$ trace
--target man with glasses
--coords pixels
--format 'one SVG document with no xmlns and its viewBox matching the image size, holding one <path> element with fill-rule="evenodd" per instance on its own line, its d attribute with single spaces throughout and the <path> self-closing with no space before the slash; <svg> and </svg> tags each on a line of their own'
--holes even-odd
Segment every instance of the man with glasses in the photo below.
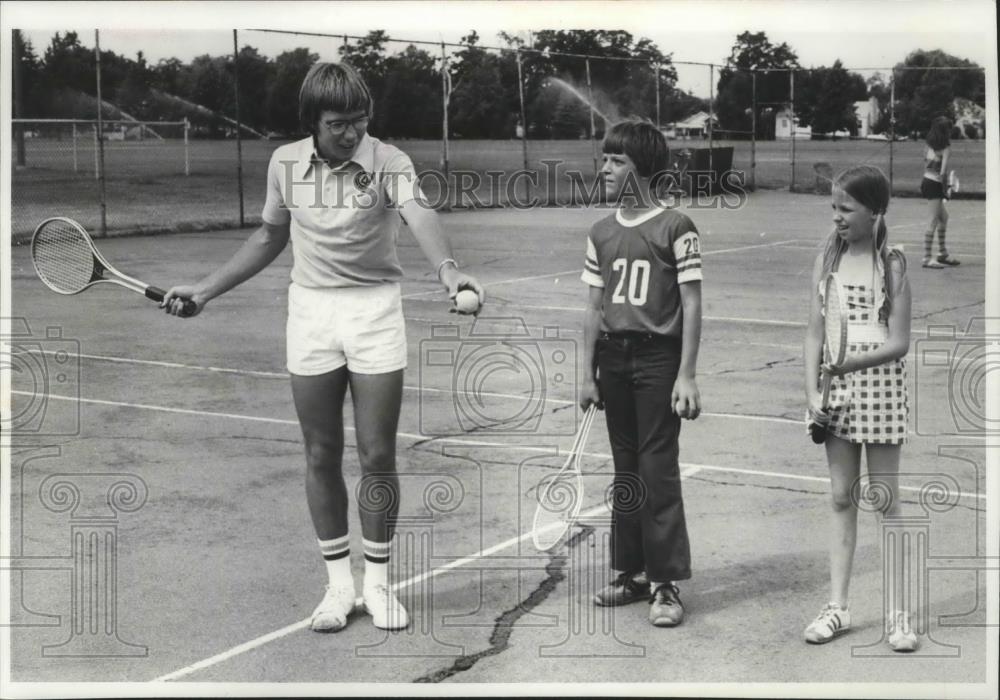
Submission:
<svg viewBox="0 0 1000 700">
<path fill-rule="evenodd" d="M 475 279 L 459 270 L 435 211 L 424 201 L 410 157 L 398 149 L 365 133 L 374 108 L 370 91 L 360 75 L 347 64 L 318 63 L 309 70 L 299 93 L 299 122 L 312 136 L 276 149 L 269 164 L 263 224 L 230 260 L 196 284 L 171 288 L 163 302 L 169 312 L 178 315 L 183 297 L 193 300 L 199 313 L 207 302 L 255 275 L 277 257 L 291 239 L 294 247 L 288 300 L 287 357 L 294 401 L 306 445 L 306 498 L 329 578 L 326 594 L 310 620 L 313 631 L 342 630 L 355 606 L 355 586 L 351 569 L 348 524 L 349 499 L 342 471 L 344 445 L 343 404 L 348 386 L 352 396 L 361 479 L 356 490 L 361 524 L 364 561 L 363 602 L 377 628 L 398 630 L 408 626 L 408 614 L 389 587 L 388 566 L 393 527 L 400 502 L 395 447 L 407 351 L 399 281 L 403 276 L 396 249 L 400 222 L 405 221 L 452 299 L 462 289 L 473 289 L 483 302 L 484 290 Z"/>
</svg>

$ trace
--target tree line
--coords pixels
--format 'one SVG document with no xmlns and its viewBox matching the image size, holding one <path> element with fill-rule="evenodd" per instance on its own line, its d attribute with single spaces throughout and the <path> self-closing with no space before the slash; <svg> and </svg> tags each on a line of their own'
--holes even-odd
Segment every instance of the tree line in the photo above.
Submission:
<svg viewBox="0 0 1000 700">
<path fill-rule="evenodd" d="M 753 127 L 753 93 L 756 92 L 757 138 L 774 138 L 774 119 L 766 117 L 794 100 L 794 111 L 799 124 L 819 133 L 847 132 L 856 136 L 858 128 L 854 102 L 875 98 L 879 107 L 873 133 L 883 134 L 889 132 L 891 113 L 895 112 L 895 133 L 921 139 L 936 116 L 945 116 L 955 121 L 955 98 L 963 98 L 981 106 L 985 105 L 985 74 L 975 63 L 937 50 L 914 50 L 888 72 L 895 78 L 893 110 L 889 108 L 893 90 L 888 76 L 879 72 L 866 79 L 858 73 L 850 71 L 838 59 L 832 66 L 807 69 L 802 67 L 794 50 L 785 43 L 772 44 L 764 32 L 739 34 L 730 56 L 721 71 L 717 87 L 716 114 L 723 128 L 750 133 Z M 789 72 L 794 73 L 794 95 L 792 81 Z"/>
<path fill-rule="evenodd" d="M 497 51 L 480 47 L 480 36 L 473 30 L 444 56 L 448 82 L 442 81 L 442 57 L 412 44 L 393 54 L 389 49 L 391 38 L 383 31 L 372 31 L 364 37 L 342 44 L 338 54 L 361 72 L 372 90 L 375 106 L 370 130 L 377 135 L 401 138 L 441 138 L 444 88 L 448 88 L 450 136 L 470 138 L 513 138 L 518 131 L 521 111 L 518 84 L 518 49 L 526 48 L 521 38 L 500 33 L 506 50 Z M 237 104 L 235 82 L 239 84 L 239 121 L 265 133 L 293 136 L 302 133 L 297 116 L 298 89 L 308 69 L 319 59 L 309 48 L 297 48 L 270 59 L 253 46 L 244 45 L 236 55 L 201 55 L 186 63 L 172 57 L 151 64 L 141 52 L 133 59 L 101 50 L 101 86 L 104 118 L 131 118 L 146 121 L 190 119 L 200 130 L 215 137 L 232 130 L 231 123 L 210 113 L 235 118 Z M 651 42 L 622 31 L 541 31 L 534 35 L 533 50 L 521 53 L 528 135 L 535 138 L 578 138 L 590 133 L 589 107 L 565 85 L 587 95 L 585 61 L 549 53 L 591 53 L 591 82 L 594 101 L 616 106 L 616 116 L 656 114 L 656 79 L 660 84 L 661 120 L 670 121 L 707 107 L 707 101 L 678 90 L 671 60 Z M 15 54 L 21 94 L 14 97 L 16 116 L 27 118 L 64 118 L 93 119 L 97 117 L 94 50 L 82 45 L 76 32 L 56 33 L 42 55 L 15 30 Z M 598 118 L 595 129 L 599 137 L 606 124 Z"/>
<path fill-rule="evenodd" d="M 472 31 L 443 55 L 411 44 L 392 53 L 392 39 L 383 31 L 374 31 L 340 46 L 339 56 L 359 69 L 372 89 L 375 106 L 371 130 L 375 135 L 398 138 L 440 138 L 446 90 L 450 137 L 496 139 L 512 138 L 524 127 L 531 138 L 582 138 L 590 135 L 591 123 L 586 98 L 610 121 L 633 115 L 656 119 L 658 96 L 660 122 L 665 125 L 711 107 L 708 101 L 679 89 L 673 60 L 650 40 L 622 31 L 542 31 L 534 34 L 530 51 L 522 38 L 501 32 L 502 51 L 481 46 L 478 32 Z M 164 122 L 189 118 L 198 134 L 216 137 L 232 133 L 231 120 L 237 115 L 237 84 L 240 121 L 258 132 L 284 136 L 301 135 L 297 114 L 298 86 L 319 55 L 299 47 L 270 58 L 248 44 L 235 55 L 201 55 L 186 63 L 174 57 L 151 64 L 140 51 L 134 59 L 101 50 L 102 116 Z M 875 97 L 881 107 L 876 132 L 888 130 L 889 83 L 879 74 L 866 81 L 837 62 L 832 66 L 803 70 L 793 49 L 786 44 L 773 45 L 763 33 L 744 32 L 737 37 L 729 58 L 718 74 L 714 109 L 720 128 L 749 134 L 753 122 L 751 69 L 756 73 L 757 137 L 773 138 L 773 111 L 790 100 L 789 70 L 795 70 L 795 108 L 799 123 L 819 132 L 857 131 L 853 102 Z M 97 115 L 94 51 L 82 45 L 76 32 L 56 33 L 42 54 L 14 30 L 15 117 L 95 119 Z M 958 96 L 983 105 L 986 85 L 982 70 L 934 70 L 941 67 L 966 68 L 976 64 L 938 51 L 914 51 L 898 66 L 923 70 L 895 70 L 896 131 L 921 133 L 938 113 L 954 118 L 953 100 Z M 518 88 L 519 56 L 526 124 L 521 124 L 521 92 Z M 594 121 L 594 135 L 600 138 L 607 123 L 600 117 Z"/>
</svg>

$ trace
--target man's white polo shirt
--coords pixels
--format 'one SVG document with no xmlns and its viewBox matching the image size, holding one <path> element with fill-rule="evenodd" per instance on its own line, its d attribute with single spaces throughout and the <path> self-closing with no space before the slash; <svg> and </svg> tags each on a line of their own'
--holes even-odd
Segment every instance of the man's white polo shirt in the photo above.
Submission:
<svg viewBox="0 0 1000 700">
<path fill-rule="evenodd" d="M 272 155 L 268 168 L 267 191 L 262 217 L 265 222 L 275 225 L 290 223 L 293 256 L 292 281 L 304 287 L 316 288 L 373 285 L 399 280 L 403 275 L 396 251 L 398 232 L 402 221 L 397 208 L 421 195 L 412 161 L 400 149 L 365 134 L 351 160 L 332 169 L 316 153 L 312 137 L 279 147 Z"/>
</svg>

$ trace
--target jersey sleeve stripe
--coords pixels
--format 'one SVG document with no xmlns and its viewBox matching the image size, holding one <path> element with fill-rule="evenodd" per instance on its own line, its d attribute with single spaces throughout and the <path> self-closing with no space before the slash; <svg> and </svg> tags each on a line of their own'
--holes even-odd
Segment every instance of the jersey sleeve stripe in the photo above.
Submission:
<svg viewBox="0 0 1000 700">
<path fill-rule="evenodd" d="M 588 234 L 584 269 L 581 277 L 582 281 L 591 286 L 602 288 L 605 286 L 603 279 L 600 274 L 600 269 L 597 257 L 597 250 Z"/>
<path fill-rule="evenodd" d="M 582 281 L 592 287 L 604 288 L 605 286 L 603 279 L 599 276 L 585 269 L 581 276 Z"/>
</svg>

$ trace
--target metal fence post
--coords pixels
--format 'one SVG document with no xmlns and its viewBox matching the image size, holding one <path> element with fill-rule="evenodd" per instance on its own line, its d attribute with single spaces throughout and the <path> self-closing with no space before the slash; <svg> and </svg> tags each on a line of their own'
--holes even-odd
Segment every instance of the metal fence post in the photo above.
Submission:
<svg viewBox="0 0 1000 700">
<path fill-rule="evenodd" d="M 97 116 L 96 133 L 98 156 L 98 173 L 100 204 L 100 236 L 107 236 L 106 206 L 106 186 L 104 160 L 103 109 L 101 86 L 101 69 L 99 31 L 95 29 L 96 80 L 97 108 Z"/>
<path fill-rule="evenodd" d="M 447 58 L 445 44 L 441 41 L 441 48 L 442 64 L 441 68 L 442 82 L 442 162 L 444 179 L 445 195 L 444 208 L 446 212 L 451 209 L 449 181 L 449 107 L 451 87 L 448 71 Z M 460 203 L 456 201 L 456 206 Z"/>
<path fill-rule="evenodd" d="M 78 159 L 77 136 L 77 127 L 76 122 L 72 122 L 72 141 L 73 163 L 74 173 L 78 172 Z"/>
<path fill-rule="evenodd" d="M 596 176 L 598 170 L 597 165 L 597 152 L 596 135 L 594 117 L 593 97 L 589 57 L 585 59 L 586 78 L 588 93 L 588 105 L 590 124 L 590 138 L 592 149 L 592 157 L 594 172 Z"/>
<path fill-rule="evenodd" d="M 789 110 L 791 142 L 791 153 L 790 160 L 791 178 L 789 188 L 789 192 L 794 191 L 795 185 L 795 153 L 796 125 L 794 95 L 794 71 L 789 68 L 790 87 Z"/>
<path fill-rule="evenodd" d="M 709 143 L 708 160 L 709 177 L 713 184 L 713 190 L 717 181 L 715 177 L 713 159 L 714 133 L 713 128 L 714 116 L 714 98 L 714 64 L 709 64 L 709 88 L 710 92 L 709 103 L 709 115 L 707 127 Z"/>
<path fill-rule="evenodd" d="M 190 175 L 189 137 L 190 123 L 186 116 L 183 123 L 184 153 L 185 177 Z"/>
<path fill-rule="evenodd" d="M 233 29 L 233 34 L 234 56 L 234 79 L 235 101 L 236 137 L 237 147 L 237 176 L 239 207 L 239 224 L 241 228 L 245 225 L 244 200 L 243 174 L 242 167 L 242 151 L 239 86 L 239 56 L 237 40 L 237 30 Z"/>
<path fill-rule="evenodd" d="M 893 69 L 890 78 L 890 112 L 889 135 L 889 172 L 890 194 L 892 193 L 894 174 L 894 156 L 895 124 L 896 120 L 895 113 L 895 69 Z"/>
<path fill-rule="evenodd" d="M 528 124 L 526 116 L 524 97 L 524 85 L 522 69 L 522 58 L 520 49 L 518 49 L 516 55 L 521 119 L 522 123 L 522 142 L 523 168 L 526 173 L 528 170 L 528 149 L 527 142 Z M 529 183 L 525 177 L 525 204 L 527 204 L 530 198 Z"/>
<path fill-rule="evenodd" d="M 657 130 L 661 130 L 661 109 L 660 86 L 660 67 L 658 63 L 654 65 L 655 70 L 654 73 L 655 85 L 656 107 L 656 122 Z"/>
<path fill-rule="evenodd" d="M 756 78 L 756 68 L 751 68 L 752 88 L 752 122 L 751 145 L 750 180 L 750 189 L 755 190 L 756 147 L 757 115 Z"/>
</svg>

